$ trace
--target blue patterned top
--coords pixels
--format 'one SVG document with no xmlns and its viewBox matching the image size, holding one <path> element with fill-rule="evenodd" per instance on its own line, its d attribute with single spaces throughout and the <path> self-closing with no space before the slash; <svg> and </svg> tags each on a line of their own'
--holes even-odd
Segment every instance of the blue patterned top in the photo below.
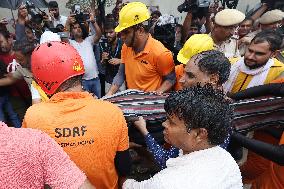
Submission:
<svg viewBox="0 0 284 189">
<path fill-rule="evenodd" d="M 174 158 L 178 156 L 179 154 L 179 149 L 174 147 L 171 147 L 171 148 L 167 150 L 160 146 L 150 134 L 148 134 L 145 136 L 145 140 L 148 150 L 153 154 L 154 158 L 161 167 L 162 169 L 166 168 L 166 161 L 170 158 Z M 222 145 L 218 145 L 224 149 L 227 149 L 227 147 L 230 141 L 230 136 L 228 136 Z"/>
</svg>

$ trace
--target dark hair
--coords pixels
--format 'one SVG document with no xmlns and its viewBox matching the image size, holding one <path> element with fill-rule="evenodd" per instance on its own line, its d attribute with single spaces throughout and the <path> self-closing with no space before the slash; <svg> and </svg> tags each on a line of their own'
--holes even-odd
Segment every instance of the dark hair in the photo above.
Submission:
<svg viewBox="0 0 284 189">
<path fill-rule="evenodd" d="M 153 15 L 157 15 L 159 17 L 162 15 L 160 11 L 156 10 L 157 11 L 153 11 L 151 14 L 151 18 Z"/>
<path fill-rule="evenodd" d="M 50 1 L 48 4 L 48 8 L 58 8 L 58 3 L 55 1 Z"/>
<path fill-rule="evenodd" d="M 162 43 L 165 47 L 171 51 L 174 51 L 175 35 L 175 29 L 174 25 L 170 24 L 165 24 L 160 26 L 156 25 L 154 28 L 153 37 Z"/>
<path fill-rule="evenodd" d="M 55 28 L 58 30 L 60 30 L 60 32 L 64 32 L 64 27 L 65 29 L 64 25 L 60 24 L 57 24 Z"/>
<path fill-rule="evenodd" d="M 105 22 L 111 22 L 111 21 L 115 22 L 115 18 L 114 18 L 113 14 L 107 14 L 105 17 Z"/>
<path fill-rule="evenodd" d="M 31 55 L 32 53 L 35 48 L 35 44 L 32 42 L 30 42 L 25 39 L 26 40 L 19 40 L 15 41 L 15 43 L 13 45 L 13 51 L 19 51 L 24 55 Z"/>
<path fill-rule="evenodd" d="M 164 106 L 166 113 L 170 116 L 176 115 L 179 119 L 184 121 L 187 131 L 191 129 L 204 128 L 208 131 L 208 142 L 214 145 L 218 145 L 224 142 L 225 139 L 228 135 L 231 130 L 231 123 L 233 112 L 230 106 L 228 101 L 226 100 L 222 91 L 215 89 L 210 85 L 208 84 L 202 87 L 200 85 L 189 88 L 171 93 L 166 100 Z"/>
<path fill-rule="evenodd" d="M 251 43 L 257 44 L 265 42 L 268 42 L 270 46 L 270 50 L 274 52 L 275 51 L 281 49 L 281 46 L 283 38 L 282 37 L 280 33 L 274 30 L 268 29 L 269 30 L 264 30 L 259 33 L 252 39 Z"/>
<path fill-rule="evenodd" d="M 143 23 L 140 23 L 131 27 L 135 28 L 133 29 L 135 30 L 139 30 L 137 29 L 143 28 L 145 33 L 149 33 L 150 27 L 149 23 L 148 26 L 146 22 Z"/>
<path fill-rule="evenodd" d="M 231 65 L 229 60 L 225 57 L 224 53 L 221 52 L 216 50 L 208 50 L 210 51 L 205 51 L 195 55 L 196 59 L 195 60 L 200 70 L 209 74 L 218 74 L 219 78 L 218 83 L 218 85 L 221 85 L 227 81 L 229 77 L 230 73 Z"/>
<path fill-rule="evenodd" d="M 82 23 L 80 23 L 76 21 L 74 23 L 70 24 L 70 31 L 72 32 L 74 25 L 79 24 L 80 27 L 82 31 L 83 36 L 82 37 L 84 40 L 87 36 L 88 37 L 89 32 L 88 31 L 87 27 Z"/>
<path fill-rule="evenodd" d="M 5 30 L 0 30 L 0 35 L 2 35 L 7 41 L 9 37 L 10 39 L 11 37 L 11 35 L 9 31 Z"/>
<path fill-rule="evenodd" d="M 116 25 L 115 21 L 112 21 L 108 20 L 108 21 L 104 23 L 104 29 L 106 30 L 111 29 L 115 29 Z"/>
</svg>

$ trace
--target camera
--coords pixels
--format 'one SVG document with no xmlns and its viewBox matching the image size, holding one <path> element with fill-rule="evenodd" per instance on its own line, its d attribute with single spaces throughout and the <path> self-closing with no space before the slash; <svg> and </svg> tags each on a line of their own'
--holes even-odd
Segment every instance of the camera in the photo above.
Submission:
<svg viewBox="0 0 284 189">
<path fill-rule="evenodd" d="M 76 21 L 79 23 L 84 23 L 90 19 L 90 15 L 87 13 L 83 13 L 81 10 L 81 9 L 80 5 L 75 5 L 72 7 L 72 11 L 75 16 Z"/>
<path fill-rule="evenodd" d="M 41 12 L 36 11 L 36 7 L 35 6 L 32 2 L 28 1 L 26 1 L 26 7 L 28 11 L 28 14 L 31 15 L 32 21 L 36 23 L 41 23 L 43 21 L 43 17 L 45 13 L 41 11 Z"/>
<path fill-rule="evenodd" d="M 177 9 L 180 13 L 185 12 L 194 11 L 192 12 L 197 12 L 199 8 L 208 8 L 212 1 L 213 0 L 185 0 L 184 3 L 183 3 L 177 7 Z"/>
<path fill-rule="evenodd" d="M 261 0 L 261 3 L 266 3 L 268 5 L 269 9 L 273 10 L 274 9 L 279 9 L 283 11 L 284 11 L 284 4 L 283 0 Z"/>
<path fill-rule="evenodd" d="M 110 48 L 107 38 L 103 36 L 102 38 L 101 36 L 100 43 L 100 47 L 103 52 L 109 51 L 110 49 Z"/>
</svg>

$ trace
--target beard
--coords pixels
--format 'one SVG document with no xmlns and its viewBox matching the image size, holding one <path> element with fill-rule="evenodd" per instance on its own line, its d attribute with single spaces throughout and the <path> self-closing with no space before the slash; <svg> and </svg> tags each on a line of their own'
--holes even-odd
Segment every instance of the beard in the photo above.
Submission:
<svg viewBox="0 0 284 189">
<path fill-rule="evenodd" d="M 111 38 L 107 38 L 108 43 L 109 43 L 111 44 L 115 42 L 116 38 L 117 37 L 113 37 Z"/>
<path fill-rule="evenodd" d="M 54 18 L 58 19 L 59 17 L 59 13 L 55 13 L 54 16 Z"/>
<path fill-rule="evenodd" d="M 249 61 L 245 59 L 244 62 L 247 67 L 252 70 L 252 69 L 256 69 L 261 67 L 265 65 L 267 62 L 267 61 L 263 63 L 260 63 L 254 62 L 254 64 L 248 64 L 247 61 Z"/>
</svg>

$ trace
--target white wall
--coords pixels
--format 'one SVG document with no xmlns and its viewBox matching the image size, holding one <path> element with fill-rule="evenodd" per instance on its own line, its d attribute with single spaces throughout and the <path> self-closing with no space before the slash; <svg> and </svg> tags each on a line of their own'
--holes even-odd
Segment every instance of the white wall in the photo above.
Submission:
<svg viewBox="0 0 284 189">
<path fill-rule="evenodd" d="M 185 16 L 185 13 L 181 14 L 177 11 L 177 6 L 183 3 L 185 1 L 183 0 L 130 0 L 130 2 L 135 1 L 140 1 L 146 4 L 147 5 L 155 6 L 159 6 L 160 10 L 162 14 L 171 14 L 175 16 L 180 18 L 180 20 L 183 20 Z M 259 0 L 239 0 L 239 4 L 237 8 L 238 9 L 244 12 L 246 11 L 248 5 L 249 9 L 254 8 L 252 7 L 261 1 Z M 65 5 L 68 0 L 56 0 L 59 4 L 61 14 L 65 15 L 69 15 L 70 10 L 65 7 Z M 10 10 L 6 9 L 0 8 L 0 18 L 6 17 L 6 18 L 10 19 L 12 18 Z M 106 7 L 106 13 L 110 13 L 113 8 L 113 6 L 109 7 Z M 14 14 L 17 18 L 17 13 L 18 12 L 14 11 Z"/>
</svg>

